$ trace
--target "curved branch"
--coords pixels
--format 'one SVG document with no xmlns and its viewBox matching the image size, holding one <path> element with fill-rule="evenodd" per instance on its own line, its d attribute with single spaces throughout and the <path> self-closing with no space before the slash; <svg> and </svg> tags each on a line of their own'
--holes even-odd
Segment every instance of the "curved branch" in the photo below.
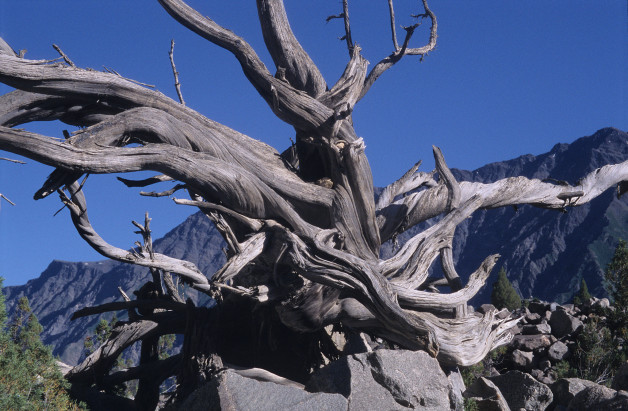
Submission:
<svg viewBox="0 0 628 411">
<path fill-rule="evenodd" d="M 285 70 L 285 79 L 294 87 L 305 92 L 312 97 L 319 97 L 327 88 L 324 78 L 314 63 L 298 41 L 291 30 L 284 6 L 283 0 L 257 0 L 257 7 L 263 35 L 268 50 L 278 70 Z"/>
<path fill-rule="evenodd" d="M 434 172 L 426 173 L 422 172 L 416 173 L 422 161 L 419 161 L 399 179 L 384 188 L 377 201 L 376 208 L 378 211 L 386 207 L 391 204 L 397 196 L 405 194 L 424 185 L 430 187 L 436 186 L 437 182 L 433 179 L 434 175 Z M 383 217 L 382 215 L 378 215 L 378 219 Z"/>
<path fill-rule="evenodd" d="M 79 188 L 78 183 L 73 183 L 69 188 L 71 199 L 60 192 L 63 201 L 70 211 L 72 220 L 79 234 L 95 251 L 108 258 L 118 261 L 152 268 L 156 268 L 178 274 L 185 278 L 192 283 L 208 284 L 207 278 L 193 263 L 186 261 L 177 259 L 156 253 L 134 253 L 115 247 L 104 241 L 93 228 L 89 220 L 86 209 L 86 204 L 83 192 Z"/>
<path fill-rule="evenodd" d="M 81 99 L 33 93 L 21 90 L 16 90 L 0 96 L 0 126 L 13 127 L 35 121 L 45 121 L 60 120 L 65 123 L 76 126 L 86 126 L 95 124 L 119 113 L 122 109 L 109 106 L 104 104 L 87 101 Z"/>
<path fill-rule="evenodd" d="M 118 146 L 135 141 L 150 143 L 166 144 L 198 152 L 202 152 L 224 161 L 246 169 L 264 181 L 264 183 L 298 205 L 304 203 L 314 207 L 330 207 L 332 192 L 316 185 L 305 183 L 289 170 L 285 166 L 276 151 L 269 146 L 259 143 L 224 126 L 214 123 L 212 128 L 190 118 L 186 121 L 157 109 L 144 107 L 128 110 L 92 127 L 80 131 L 67 141 L 74 146 L 85 149 L 106 146 Z M 52 173 L 50 180 L 37 194 L 36 198 L 44 197 L 58 188 L 75 180 L 78 176 L 70 175 L 63 179 L 66 171 Z"/>
<path fill-rule="evenodd" d="M 447 166 L 441 151 L 437 146 L 433 146 L 433 151 L 435 160 L 436 168 L 441 178 L 441 181 L 447 186 L 448 190 L 446 209 L 447 212 L 458 207 L 460 203 L 460 188 L 448 166 Z"/>
<path fill-rule="evenodd" d="M 291 233 L 281 230 L 277 230 L 283 240 L 291 246 L 287 254 L 291 260 L 292 267 L 302 276 L 312 281 L 350 292 L 381 321 L 384 326 L 392 332 L 406 336 L 410 348 L 423 349 L 434 356 L 439 352 L 438 344 L 429 328 L 425 327 L 423 321 L 414 312 L 403 310 L 399 305 L 388 281 L 367 262 L 349 254 L 328 246 L 318 237 L 315 241 L 315 249 L 310 248 L 300 239 Z"/>
<path fill-rule="evenodd" d="M 608 189 L 622 182 L 628 181 L 628 160 L 618 164 L 605 166 L 595 170 L 580 180 L 580 185 L 575 187 L 556 185 L 536 179 L 530 179 L 523 177 L 514 177 L 502 179 L 493 183 L 459 182 L 460 192 L 460 201 L 464 202 L 473 196 L 479 196 L 481 203 L 480 208 L 489 209 L 512 205 L 530 204 L 541 208 L 561 210 L 569 207 L 581 205 L 592 200 Z M 448 189 L 444 186 L 439 186 L 416 193 L 394 202 L 382 210 L 378 210 L 378 214 L 386 217 L 378 219 L 382 241 L 387 241 L 396 232 L 402 232 L 421 222 L 440 215 L 447 210 Z"/>
<path fill-rule="evenodd" d="M 428 229 L 418 234 L 406 242 L 396 254 L 388 260 L 380 261 L 379 266 L 383 274 L 393 282 L 410 289 L 416 289 L 424 282 L 427 277 L 429 267 L 439 254 L 441 249 L 449 246 L 455 229 L 458 225 L 478 209 L 481 204 L 481 196 L 473 196 L 447 215 L 440 221 Z"/>
<path fill-rule="evenodd" d="M 119 325 L 114 328 L 108 340 L 82 362 L 71 370 L 66 376 L 69 381 L 76 382 L 86 382 L 91 383 L 106 376 L 114 364 L 117 357 L 128 347 L 139 340 L 159 336 L 165 334 L 182 333 L 185 322 L 185 314 L 177 312 L 163 312 L 154 314 L 142 320 Z"/>
<path fill-rule="evenodd" d="M 466 286 L 452 293 L 444 294 L 421 291 L 411 289 L 393 282 L 393 289 L 397 293 L 399 304 L 404 308 L 416 310 L 427 310 L 450 311 L 467 302 L 476 295 L 479 290 L 483 287 L 498 259 L 500 255 L 496 254 L 490 256 L 485 259 L 477 270 L 470 275 L 469 280 Z"/>
<path fill-rule="evenodd" d="M 231 52 L 237 59 L 240 63 L 246 75 L 254 82 L 261 77 L 271 76 L 269 71 L 251 46 L 243 39 L 231 31 L 226 29 L 215 22 L 208 17 L 202 15 L 184 2 L 179 0 L 158 0 L 162 7 L 176 20 L 181 24 L 205 39 Z"/>
<path fill-rule="evenodd" d="M 80 149 L 70 144 L 57 142 L 34 133 L 0 127 L 0 150 L 4 150 L 28 157 L 45 164 L 56 166 L 61 166 L 71 172 L 100 174 L 150 170 L 161 172 L 185 183 L 208 199 L 219 197 L 223 204 L 237 212 L 253 218 L 286 220 L 294 230 L 312 237 L 317 230 L 301 218 L 291 205 L 256 176 L 236 165 L 217 160 L 208 155 L 161 144 L 152 144 L 142 147 L 129 148 L 105 147 L 94 149 Z"/>
</svg>

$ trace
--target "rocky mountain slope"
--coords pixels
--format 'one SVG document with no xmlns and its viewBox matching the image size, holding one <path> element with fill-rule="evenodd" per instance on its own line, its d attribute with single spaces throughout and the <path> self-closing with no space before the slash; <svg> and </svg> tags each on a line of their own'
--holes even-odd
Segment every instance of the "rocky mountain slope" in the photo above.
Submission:
<svg viewBox="0 0 628 411">
<path fill-rule="evenodd" d="M 83 342 L 86 330 L 93 330 L 99 320 L 98 316 L 84 317 L 70 322 L 73 312 L 83 307 L 122 300 L 118 288 L 122 288 L 129 296 L 151 278 L 147 268 L 120 263 L 109 260 L 94 262 L 75 262 L 53 261 L 39 278 L 28 281 L 25 285 L 5 288 L 9 313 L 21 296 L 28 296 L 33 310 L 44 329 L 41 340 L 54 347 L 54 352 L 63 361 L 69 364 L 76 364 L 83 350 Z M 224 245 L 222 238 L 213 225 L 204 215 L 198 213 L 191 216 L 162 238 L 154 242 L 155 251 L 177 258 L 193 261 L 204 273 L 213 273 L 224 264 L 225 258 L 222 249 Z M 193 289 L 185 292 L 196 301 L 198 297 Z"/>
<path fill-rule="evenodd" d="M 515 286 L 523 297 L 535 296 L 545 300 L 567 301 L 576 290 L 581 278 L 585 278 L 593 295 L 602 296 L 603 290 L 601 280 L 604 266 L 609 261 L 618 238 L 628 238 L 628 195 L 618 200 L 612 189 L 597 199 L 581 207 L 569 209 L 567 213 L 537 209 L 531 206 L 481 211 L 458 227 L 454 241 L 454 258 L 460 275 L 464 277 L 475 270 L 488 254 L 499 253 L 503 256 L 499 264 L 504 266 Z M 70 322 L 71 314 L 82 307 L 119 300 L 118 285 L 129 294 L 147 281 L 148 270 L 110 261 L 80 263 L 53 261 L 40 277 L 20 286 L 5 288 L 9 311 L 20 296 L 26 295 L 45 330 L 43 336 L 45 343 L 52 345 L 63 361 L 72 364 L 77 362 L 81 353 L 85 330 L 93 329 L 99 318 L 89 317 Z M 459 180 L 488 182 L 507 177 L 521 175 L 533 178 L 563 180 L 575 184 L 579 177 L 605 164 L 622 162 L 628 158 L 628 133 L 608 127 L 570 144 L 557 144 L 550 152 L 537 156 L 527 155 L 508 161 L 490 164 L 474 171 L 453 170 Z M 222 238 L 202 214 L 195 214 L 155 243 L 155 251 L 195 262 L 204 273 L 214 273 L 224 262 Z M 488 284 L 474 302 L 486 302 L 494 279 L 489 279 Z M 391 244 L 383 247 L 383 255 L 391 254 Z M 410 230 L 401 240 L 407 239 L 414 231 Z M 492 274 L 497 275 L 498 266 Z"/>
</svg>

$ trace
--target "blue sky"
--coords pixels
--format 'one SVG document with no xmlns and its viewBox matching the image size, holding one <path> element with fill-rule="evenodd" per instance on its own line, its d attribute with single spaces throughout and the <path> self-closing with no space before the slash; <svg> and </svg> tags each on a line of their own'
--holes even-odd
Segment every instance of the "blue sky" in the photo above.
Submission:
<svg viewBox="0 0 628 411">
<path fill-rule="evenodd" d="M 384 74 L 354 110 L 355 131 L 365 139 L 376 185 L 384 186 L 394 180 L 419 159 L 423 159 L 422 171 L 432 169 L 431 144 L 440 146 L 450 167 L 469 169 L 526 154 L 541 154 L 559 142 L 569 142 L 607 126 L 628 130 L 628 23 L 626 2 L 617 0 L 476 0 L 472 1 L 430 0 L 430 6 L 439 19 L 438 47 L 422 61 L 408 57 Z M 57 57 L 50 44 L 57 43 L 78 66 L 99 69 L 106 65 L 127 77 L 151 84 L 176 99 L 168 56 L 171 38 L 175 38 L 175 58 L 186 103 L 206 116 L 283 150 L 293 135 L 291 128 L 275 118 L 243 76 L 233 56 L 190 33 L 172 20 L 156 1 L 142 0 L 80 1 L 0 0 L 0 35 L 16 49 L 28 49 L 26 57 L 33 59 Z M 0 190 L 18 205 L 0 204 L 0 274 L 6 278 L 5 285 L 22 284 L 40 274 L 52 259 L 81 261 L 101 259 L 75 233 L 66 211 L 52 218 L 61 205 L 55 196 L 36 202 L 31 197 L 52 169 L 29 161 L 26 166 L 0 161 Z M 167 198 L 151 199 L 138 197 L 138 190 L 126 189 L 111 176 L 90 176 L 85 187 L 91 219 L 96 229 L 111 243 L 126 249 L 137 239 L 130 221 L 142 219 L 144 212 L 149 210 L 156 239 L 174 227 L 195 210 L 173 204 Z M 331 85 L 344 70 L 347 54 L 344 42 L 337 40 L 343 33 L 341 20 L 324 23 L 328 15 L 340 13 L 340 0 L 285 1 L 295 33 Z M 361 45 L 365 57 L 374 64 L 392 51 L 386 1 L 353 0 L 349 3 L 354 40 Z M 188 3 L 249 41 L 272 71 L 272 62 L 264 49 L 253 1 L 194 1 Z M 408 25 L 419 1 L 397 1 L 397 25 Z M 40 123 L 25 128 L 60 138 L 63 129 L 73 129 L 58 123 Z M 426 40 L 427 22 L 415 39 L 418 44 Z M 11 89 L 0 85 L 2 94 Z"/>
</svg>

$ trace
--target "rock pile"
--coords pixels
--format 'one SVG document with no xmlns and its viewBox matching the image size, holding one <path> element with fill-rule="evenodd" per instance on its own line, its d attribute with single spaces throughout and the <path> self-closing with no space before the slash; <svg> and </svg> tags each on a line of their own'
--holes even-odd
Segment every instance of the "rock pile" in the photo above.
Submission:
<svg viewBox="0 0 628 411">
<path fill-rule="evenodd" d="M 522 317 L 520 324 L 513 331 L 515 335 L 504 356 L 502 372 L 491 369 L 491 376 L 478 379 L 465 391 L 464 396 L 476 400 L 480 409 L 503 410 L 574 410 L 597 409 L 611 410 L 628 409 L 628 387 L 628 363 L 623 366 L 617 374 L 613 382 L 612 389 L 594 382 L 575 378 L 560 378 L 556 366 L 574 355 L 577 344 L 577 337 L 596 309 L 609 307 L 608 299 L 593 299 L 579 307 L 570 304 L 562 305 L 538 301 L 533 301 L 524 309 L 513 314 Z M 484 305 L 477 311 L 484 312 L 495 309 L 492 305 Z"/>
<path fill-rule="evenodd" d="M 464 397 L 474 399 L 480 410 L 543 410 L 628 409 L 628 368 L 628 362 L 617 374 L 611 388 L 578 378 L 560 378 L 555 367 L 575 353 L 577 336 L 589 319 L 588 315 L 596 307 L 608 307 L 608 299 L 594 299 L 582 307 L 542 302 L 530 302 L 527 308 L 513 314 L 522 318 L 504 355 L 505 368 L 491 371 L 491 376 L 478 378 L 471 386 L 465 388 L 459 369 L 443 370 L 437 361 L 422 351 L 390 350 L 361 334 L 360 344 L 351 344 L 347 341 L 341 341 L 346 355 L 314 372 L 304 385 L 280 378 L 265 378 L 264 374 L 244 373 L 240 370 L 227 369 L 212 378 L 191 395 L 180 406 L 167 408 L 186 410 L 202 409 L 275 410 L 279 409 L 302 410 L 397 410 L 414 409 L 463 411 Z M 496 308 L 484 305 L 477 310 L 482 313 Z"/>
</svg>

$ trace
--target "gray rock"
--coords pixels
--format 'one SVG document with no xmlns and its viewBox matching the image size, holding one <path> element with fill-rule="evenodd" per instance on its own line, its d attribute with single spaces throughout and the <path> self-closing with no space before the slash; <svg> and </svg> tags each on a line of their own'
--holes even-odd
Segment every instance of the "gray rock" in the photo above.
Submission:
<svg viewBox="0 0 628 411">
<path fill-rule="evenodd" d="M 319 393 L 311 393 L 295 387 L 276 384 L 271 382 L 263 382 L 241 376 L 230 369 L 215 377 L 195 391 L 177 409 L 189 411 L 224 410 L 254 411 L 297 410 L 303 411 L 318 410 L 327 410 L 331 411 L 348 409 L 348 400 L 339 394 Z"/>
<path fill-rule="evenodd" d="M 566 344 L 560 341 L 557 341 L 549 347 L 547 354 L 551 361 L 556 362 L 563 360 L 569 356 L 569 350 Z"/>
<path fill-rule="evenodd" d="M 558 309 L 559 305 L 555 302 L 552 302 L 549 306 L 549 311 L 553 312 Z"/>
<path fill-rule="evenodd" d="M 575 378 L 562 378 L 550 386 L 553 393 L 554 399 L 553 405 L 558 406 L 567 407 L 577 394 L 587 388 L 598 385 L 591 381 Z"/>
<path fill-rule="evenodd" d="M 613 379 L 611 387 L 616 390 L 628 390 L 628 361 L 626 361 L 619 369 Z"/>
<path fill-rule="evenodd" d="M 516 335 L 513 339 L 511 344 L 515 349 L 519 349 L 523 351 L 533 351 L 538 349 L 543 348 L 549 347 L 552 343 L 550 337 L 547 335 Z"/>
<path fill-rule="evenodd" d="M 478 308 L 477 312 L 482 313 L 480 314 L 485 314 L 491 311 L 498 311 L 496 307 L 494 305 L 490 304 L 483 304 Z"/>
<path fill-rule="evenodd" d="M 605 410 L 624 410 L 628 409 L 628 393 L 625 391 L 616 391 L 601 385 L 595 384 L 595 386 L 591 386 L 584 389 L 577 394 L 568 405 L 567 410 L 572 411 Z"/>
<path fill-rule="evenodd" d="M 510 411 L 510 408 L 500 390 L 493 382 L 483 377 L 480 377 L 465 391 L 464 396 L 476 400 L 479 409 L 485 411 Z"/>
<path fill-rule="evenodd" d="M 531 324 L 523 326 L 522 333 L 525 335 L 548 334 L 552 333 L 551 332 L 551 328 L 549 324 L 545 323 L 541 323 L 537 324 Z"/>
<path fill-rule="evenodd" d="M 540 323 L 542 318 L 540 314 L 534 313 L 527 313 L 525 317 L 525 321 L 529 324 L 538 324 Z"/>
<path fill-rule="evenodd" d="M 548 370 L 552 365 L 551 361 L 547 359 L 545 359 L 540 361 L 539 362 L 539 369 L 543 370 L 544 371 Z"/>
<path fill-rule="evenodd" d="M 536 379 L 538 381 L 540 381 L 545 375 L 543 371 L 539 369 L 533 369 L 530 371 L 530 375 Z"/>
<path fill-rule="evenodd" d="M 464 409 L 464 397 L 463 395 L 466 389 L 460 370 L 456 367 L 449 370 L 446 373 L 448 379 L 451 387 L 450 396 L 450 403 L 452 406 L 452 410 L 461 411 Z"/>
<path fill-rule="evenodd" d="M 568 313 L 573 315 L 574 314 L 576 313 L 576 307 L 573 305 L 575 304 L 563 304 L 561 307 Z"/>
<path fill-rule="evenodd" d="M 539 378 L 538 381 L 548 386 L 549 386 L 555 382 L 555 379 L 551 372 Z"/>
<path fill-rule="evenodd" d="M 545 302 L 535 301 L 531 301 L 528 306 L 528 310 L 532 313 L 534 313 L 538 314 L 542 316 L 546 313 L 545 312 L 549 310 L 549 305 Z"/>
<path fill-rule="evenodd" d="M 553 397 L 552 392 L 548 386 L 537 381 L 529 375 L 518 371 L 511 371 L 502 375 L 489 378 L 500 390 L 511 409 L 519 410 L 523 408 L 528 411 L 545 410 L 552 401 Z"/>
<path fill-rule="evenodd" d="M 307 390 L 313 392 L 341 393 L 349 402 L 349 410 L 381 409 L 386 410 L 413 408 L 443 410 L 452 408 L 450 401 L 451 384 L 435 359 L 423 351 L 388 350 L 382 349 L 367 353 L 363 353 L 344 357 L 315 372 L 306 386 Z"/>
<path fill-rule="evenodd" d="M 610 306 L 610 302 L 608 298 L 603 298 L 596 301 L 592 304 L 593 307 L 604 308 L 609 308 Z"/>
<path fill-rule="evenodd" d="M 558 310 L 552 312 L 549 322 L 552 329 L 552 334 L 557 338 L 561 338 L 565 336 L 573 333 L 580 329 L 584 325 L 581 321 L 566 312 L 566 311 L 558 309 Z"/>
<path fill-rule="evenodd" d="M 528 371 L 532 368 L 534 359 L 534 355 L 532 352 L 528 352 L 522 351 L 516 348 L 511 354 L 511 360 L 513 364 L 517 367 Z"/>
</svg>

